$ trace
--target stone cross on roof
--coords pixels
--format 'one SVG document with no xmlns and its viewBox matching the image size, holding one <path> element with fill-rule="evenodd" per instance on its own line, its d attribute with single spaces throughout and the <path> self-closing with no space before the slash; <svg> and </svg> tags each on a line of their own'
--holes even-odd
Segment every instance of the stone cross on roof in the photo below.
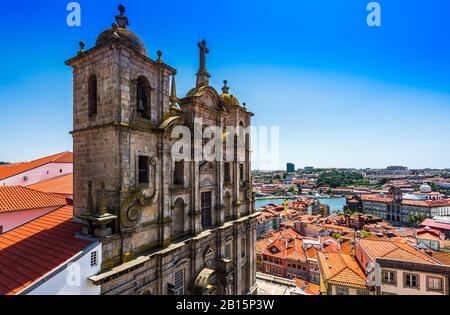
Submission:
<svg viewBox="0 0 450 315">
<path fill-rule="evenodd" d="M 206 86 L 204 85 L 209 85 L 209 78 L 211 77 L 206 69 L 206 54 L 210 54 L 210 50 L 206 47 L 206 40 L 202 40 L 199 44 L 198 42 L 198 46 L 200 49 L 200 63 L 199 70 L 197 74 L 197 87 Z"/>
<path fill-rule="evenodd" d="M 198 43 L 198 47 L 200 48 L 200 70 L 203 69 L 207 70 L 206 69 L 206 54 L 209 54 L 210 52 L 208 48 L 206 46 L 206 40 L 201 41 L 203 42 Z"/>
</svg>

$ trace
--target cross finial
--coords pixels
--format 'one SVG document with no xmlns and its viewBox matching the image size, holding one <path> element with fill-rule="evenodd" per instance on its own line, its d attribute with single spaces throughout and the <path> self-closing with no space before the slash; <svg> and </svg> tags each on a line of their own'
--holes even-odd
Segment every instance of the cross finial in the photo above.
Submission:
<svg viewBox="0 0 450 315">
<path fill-rule="evenodd" d="M 209 54 L 210 51 L 209 50 L 206 46 L 206 40 L 202 40 L 199 44 L 198 42 L 198 46 L 200 49 L 200 70 L 206 70 L 206 54 Z"/>
<path fill-rule="evenodd" d="M 125 11 L 126 11 L 125 6 L 124 6 L 120 4 L 118 8 L 120 15 L 118 15 L 115 17 L 118 27 L 121 28 L 126 29 L 129 24 L 128 18 L 124 15 Z"/>
<path fill-rule="evenodd" d="M 200 49 L 200 61 L 199 70 L 197 74 L 197 87 L 206 86 L 204 85 L 209 85 L 209 78 L 211 77 L 208 72 L 206 68 L 206 55 L 210 53 L 210 51 L 207 47 L 206 44 L 206 40 L 203 40 L 197 44 Z"/>
</svg>

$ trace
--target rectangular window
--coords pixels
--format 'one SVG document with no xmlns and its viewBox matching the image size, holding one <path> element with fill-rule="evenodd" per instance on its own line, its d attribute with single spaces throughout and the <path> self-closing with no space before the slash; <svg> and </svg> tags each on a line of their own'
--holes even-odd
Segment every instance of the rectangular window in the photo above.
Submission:
<svg viewBox="0 0 450 315">
<path fill-rule="evenodd" d="M 270 273 L 270 266 L 266 266 L 266 273 Z"/>
<path fill-rule="evenodd" d="M 174 294 L 177 295 L 184 295 L 184 280 L 185 276 L 184 274 L 184 270 L 181 270 L 175 273 L 175 277 Z"/>
<path fill-rule="evenodd" d="M 382 271 L 382 282 L 383 284 L 396 285 L 397 283 L 397 273 L 392 271 Z"/>
<path fill-rule="evenodd" d="M 227 259 L 231 260 L 232 258 L 231 248 L 231 244 L 226 244 L 225 246 L 224 253 L 224 257 Z"/>
<path fill-rule="evenodd" d="M 239 166 L 240 174 L 240 181 L 241 185 L 243 184 L 245 180 L 244 175 L 244 164 L 240 164 Z"/>
<path fill-rule="evenodd" d="M 139 184 L 148 184 L 149 182 L 149 157 L 143 156 L 139 156 L 138 169 L 138 180 Z"/>
<path fill-rule="evenodd" d="M 97 251 L 93 251 L 92 253 L 91 251 L 90 264 L 91 262 L 91 267 L 95 267 L 98 266 L 98 253 Z"/>
<path fill-rule="evenodd" d="M 349 289 L 346 287 L 336 286 L 336 295 L 349 295 Z"/>
<path fill-rule="evenodd" d="M 178 161 L 180 162 L 175 162 L 174 179 L 174 185 L 178 185 L 180 186 L 184 185 L 184 167 L 185 169 L 184 161 Z"/>
<path fill-rule="evenodd" d="M 224 179 L 225 183 L 230 183 L 231 181 L 231 163 L 225 163 L 224 166 Z"/>
<path fill-rule="evenodd" d="M 241 258 L 244 258 L 246 255 L 246 240 L 247 239 L 243 238 L 241 240 Z"/>
<path fill-rule="evenodd" d="M 207 229 L 212 227 L 212 193 L 210 192 L 205 192 L 201 194 L 201 214 L 202 226 L 203 230 Z"/>
<path fill-rule="evenodd" d="M 370 291 L 369 290 L 359 289 L 357 291 L 357 295 L 370 295 Z"/>
<path fill-rule="evenodd" d="M 416 274 L 409 274 L 405 273 L 404 276 L 404 287 L 411 288 L 419 288 L 419 276 Z"/>
<path fill-rule="evenodd" d="M 443 284 L 442 278 L 428 276 L 427 279 L 427 290 L 430 291 L 442 292 L 443 287 L 442 283 Z"/>
<path fill-rule="evenodd" d="M 283 272 L 284 271 L 280 270 L 278 271 L 278 275 L 282 277 L 283 276 Z"/>
</svg>

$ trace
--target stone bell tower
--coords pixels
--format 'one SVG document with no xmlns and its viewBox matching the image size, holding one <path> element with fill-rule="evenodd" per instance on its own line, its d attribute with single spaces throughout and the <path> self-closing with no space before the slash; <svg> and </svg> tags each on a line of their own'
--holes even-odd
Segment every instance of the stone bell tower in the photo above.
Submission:
<svg viewBox="0 0 450 315">
<path fill-rule="evenodd" d="M 176 70 L 162 62 L 162 53 L 158 51 L 156 61 L 149 58 L 143 42 L 129 29 L 130 25 L 123 6 L 119 6 L 116 22 L 98 36 L 95 46 L 85 51 L 85 43 L 80 43 L 80 52 L 65 63 L 73 68 L 74 92 L 74 209 L 76 218 L 86 224 L 84 232 L 102 241 L 102 267 L 100 273 L 89 278 L 92 284 L 100 286 L 103 294 L 248 294 L 256 291 L 256 266 L 255 262 L 256 218 L 251 183 L 250 134 L 232 134 L 227 130 L 250 127 L 253 114 L 232 95 L 226 81 L 221 94 L 209 83 L 210 75 L 206 67 L 206 56 L 209 52 L 205 41 L 199 42 L 200 64 L 195 87 L 182 98 L 177 97 L 175 79 Z M 208 161 L 202 157 L 197 160 L 195 149 L 204 149 L 206 139 L 196 139 L 195 130 L 205 130 L 214 126 L 221 140 L 217 147 L 229 147 L 231 158 Z M 175 127 L 186 127 L 190 133 L 188 141 L 195 148 L 180 160 L 172 155 L 172 147 L 177 140 L 171 136 Z M 244 138 L 246 146 L 238 146 L 239 140 Z"/>
<path fill-rule="evenodd" d="M 167 189 L 169 182 L 164 163 L 168 163 L 170 150 L 159 127 L 170 110 L 170 78 L 175 74 L 175 70 L 161 61 L 162 53 L 158 52 L 158 60 L 149 59 L 145 46 L 138 36 L 128 29 L 129 23 L 124 6 L 119 6 L 119 14 L 115 18 L 116 22 L 98 36 L 94 47 L 85 51 L 85 44 L 81 42 L 79 54 L 65 63 L 73 68 L 74 125 L 73 130 L 74 168 L 74 208 L 75 216 L 89 225 L 88 233 L 101 237 L 120 234 L 123 242 L 110 238 L 104 243 L 112 249 L 104 254 L 107 266 L 122 262 L 134 252 L 160 246 L 167 238 L 167 234 L 161 221 L 169 214 L 163 213 L 168 201 L 161 197 Z M 108 219 L 102 221 L 101 217 Z"/>
</svg>

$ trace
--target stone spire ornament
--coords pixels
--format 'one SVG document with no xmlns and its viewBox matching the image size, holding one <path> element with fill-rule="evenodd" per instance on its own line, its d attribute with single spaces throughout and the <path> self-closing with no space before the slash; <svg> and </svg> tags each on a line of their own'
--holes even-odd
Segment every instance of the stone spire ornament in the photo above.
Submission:
<svg viewBox="0 0 450 315">
<path fill-rule="evenodd" d="M 120 15 L 115 16 L 116 22 L 119 28 L 126 29 L 129 24 L 128 18 L 124 15 L 125 11 L 126 11 L 125 6 L 121 5 L 119 5 L 118 8 Z"/>
<path fill-rule="evenodd" d="M 94 207 L 92 191 L 92 181 L 88 181 L 88 190 L 87 207 L 87 213 L 91 215 L 92 214 L 94 214 Z"/>
<path fill-rule="evenodd" d="M 210 50 L 207 48 L 206 44 L 206 40 L 202 40 L 198 45 L 198 46 L 200 50 L 200 59 L 199 70 L 197 74 L 197 87 L 200 87 L 209 85 L 209 80 L 211 77 L 206 68 L 206 55 L 210 53 Z"/>
<path fill-rule="evenodd" d="M 81 41 L 80 40 L 79 45 L 80 49 L 78 53 L 79 54 L 83 54 L 84 52 L 85 44 L 86 46 L 85 42 Z"/>
<path fill-rule="evenodd" d="M 225 80 L 223 81 L 224 85 L 222 89 L 222 92 L 225 94 L 229 94 L 230 87 L 227 86 L 228 82 L 229 81 Z"/>
<path fill-rule="evenodd" d="M 177 96 L 176 77 L 176 71 L 172 76 L 171 94 L 170 97 L 170 108 L 173 109 L 178 109 L 177 102 L 178 104 L 179 99 Z"/>
<path fill-rule="evenodd" d="M 92 234 L 97 237 L 102 238 L 112 235 L 112 229 L 107 225 L 118 218 L 116 216 L 108 213 L 107 206 L 107 201 L 104 181 L 101 185 L 100 202 L 97 212 L 93 210 L 92 185 L 92 181 L 88 181 L 88 197 L 87 214 L 80 216 L 87 221 L 87 226 L 83 230 L 84 233 L 90 235 Z"/>
<path fill-rule="evenodd" d="M 163 54 L 163 52 L 159 50 L 157 52 L 158 60 L 157 58 L 157 63 L 158 63 L 162 64 L 163 62 L 162 58 Z"/>
</svg>

